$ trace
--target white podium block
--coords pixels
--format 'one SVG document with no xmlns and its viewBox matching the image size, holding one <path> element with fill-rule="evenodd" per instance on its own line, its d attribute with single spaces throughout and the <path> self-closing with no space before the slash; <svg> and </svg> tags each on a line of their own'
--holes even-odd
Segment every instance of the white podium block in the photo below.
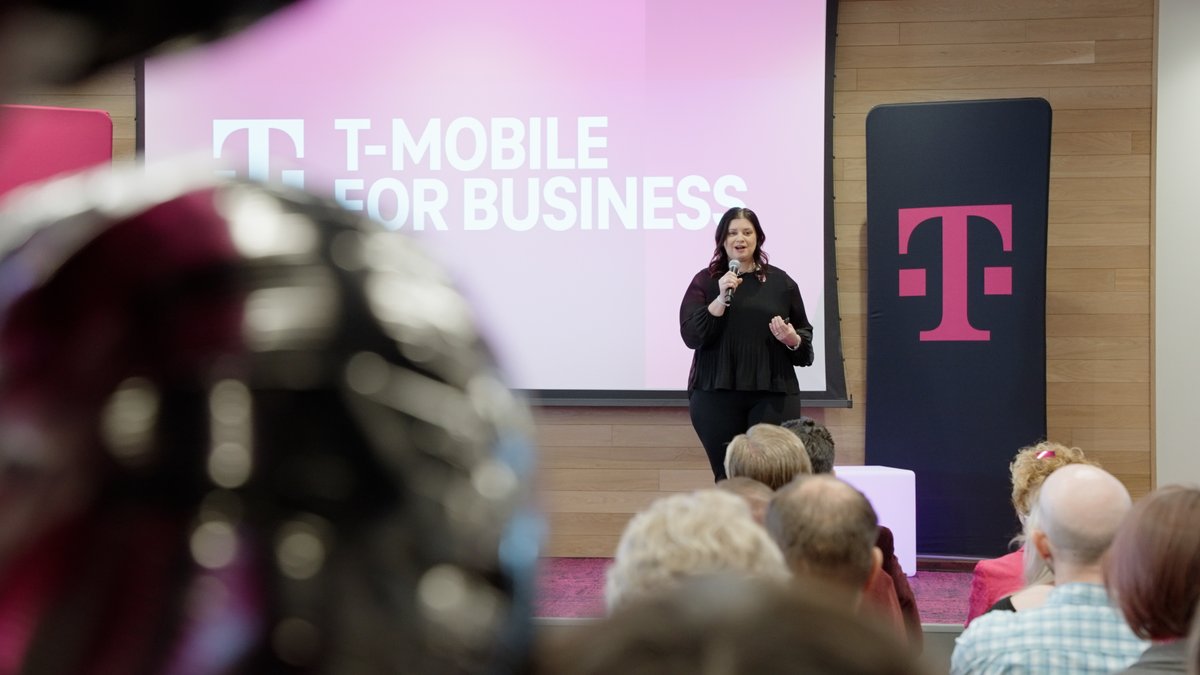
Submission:
<svg viewBox="0 0 1200 675">
<path fill-rule="evenodd" d="M 895 553 L 907 576 L 914 576 L 916 570 L 915 472 L 909 470 L 880 466 L 834 466 L 834 474 L 863 493 L 871 503 L 879 519 L 880 525 L 888 527 L 894 535 Z"/>
</svg>

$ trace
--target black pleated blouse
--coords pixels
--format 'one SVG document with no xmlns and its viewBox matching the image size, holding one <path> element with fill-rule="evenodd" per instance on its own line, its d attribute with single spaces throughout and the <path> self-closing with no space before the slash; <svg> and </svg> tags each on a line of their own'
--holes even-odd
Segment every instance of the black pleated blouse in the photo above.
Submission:
<svg viewBox="0 0 1200 675">
<path fill-rule="evenodd" d="M 685 344 L 695 350 L 688 382 L 688 390 L 719 390 L 762 391 L 793 394 L 799 391 L 794 367 L 812 365 L 814 358 L 812 331 L 797 284 L 781 269 L 768 265 L 758 272 L 741 275 L 742 280 L 723 316 L 717 317 L 710 314 L 707 307 L 718 295 L 718 277 L 713 277 L 706 267 L 694 276 L 681 303 L 680 314 L 681 335 Z M 772 317 L 778 315 L 788 320 L 803 338 L 803 344 L 795 351 L 790 350 L 772 335 L 769 325 Z"/>
</svg>

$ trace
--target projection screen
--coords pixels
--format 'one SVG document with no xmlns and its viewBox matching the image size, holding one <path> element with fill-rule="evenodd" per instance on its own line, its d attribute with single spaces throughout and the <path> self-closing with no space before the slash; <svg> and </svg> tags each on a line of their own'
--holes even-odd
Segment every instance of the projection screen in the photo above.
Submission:
<svg viewBox="0 0 1200 675">
<path fill-rule="evenodd" d="M 767 236 L 764 250 L 799 283 L 815 333 L 816 364 L 797 370 L 806 404 L 846 404 L 834 274 L 830 166 L 832 54 L 835 1 L 779 0 L 738 4 L 711 0 L 524 0 L 500 3 L 477 0 L 401 3 L 384 0 L 308 0 L 222 43 L 145 62 L 139 80 L 139 141 L 147 165 L 183 156 L 213 163 L 213 171 L 294 185 L 329 196 L 421 241 L 428 252 L 447 266 L 470 301 L 511 385 L 547 403 L 682 404 L 691 355 L 679 336 L 678 307 L 690 279 L 713 256 L 715 223 L 728 207 L 745 205 L 757 211 Z"/>
</svg>

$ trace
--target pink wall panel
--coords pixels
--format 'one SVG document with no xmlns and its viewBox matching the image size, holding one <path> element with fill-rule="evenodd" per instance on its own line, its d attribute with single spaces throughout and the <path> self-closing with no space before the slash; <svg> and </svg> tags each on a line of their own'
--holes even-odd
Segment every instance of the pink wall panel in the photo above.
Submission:
<svg viewBox="0 0 1200 675">
<path fill-rule="evenodd" d="M 0 196 L 20 185 L 83 169 L 111 161 L 113 144 L 113 127 L 111 117 L 106 111 L 38 106 L 0 105 Z"/>
</svg>

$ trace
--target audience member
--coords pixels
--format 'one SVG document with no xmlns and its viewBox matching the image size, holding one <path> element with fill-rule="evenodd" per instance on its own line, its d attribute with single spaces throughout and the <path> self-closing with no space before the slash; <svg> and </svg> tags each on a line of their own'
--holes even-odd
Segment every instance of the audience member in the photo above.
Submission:
<svg viewBox="0 0 1200 675">
<path fill-rule="evenodd" d="M 1050 583 L 1049 570 L 1041 566 L 1041 559 L 1037 556 L 1025 556 L 1024 535 L 1020 534 L 1013 542 L 1021 544 L 1017 550 L 999 558 L 979 561 L 974 568 L 968 602 L 966 625 L 995 605 L 1002 598 L 1028 586 Z M 1019 450 L 1010 465 L 1012 489 L 1011 501 L 1023 531 L 1037 492 L 1047 476 L 1060 467 L 1072 464 L 1099 465 L 1085 457 L 1081 449 L 1050 441 L 1044 441 Z M 1035 595 L 1036 591 L 1026 596 L 1026 599 Z"/>
<path fill-rule="evenodd" d="M 801 417 L 785 421 L 782 426 L 795 434 L 801 440 L 810 459 L 812 466 L 812 473 L 817 474 L 833 473 L 835 458 L 835 445 L 832 436 L 826 427 L 812 418 L 805 416 Z"/>
<path fill-rule="evenodd" d="M 753 579 L 718 576 L 706 576 L 685 581 L 667 593 L 634 600 L 600 621 L 575 628 L 574 632 L 548 645 L 539 672 L 548 675 L 760 675 L 768 672 L 783 675 L 915 675 L 924 671 L 915 663 L 915 657 L 891 635 L 830 599 L 823 592 L 797 584 L 782 585 Z"/>
<path fill-rule="evenodd" d="M 531 592 L 541 524 L 529 509 L 532 425 L 527 408 L 502 385 L 466 303 L 443 269 L 414 242 L 336 204 L 301 192 L 155 167 L 103 168 L 8 196 L 0 225 L 0 672 L 54 674 L 406 673 L 519 672 L 528 664 Z M 211 38 L 288 2 L 281 0 L 194 2 L 8 0 L 0 3 L 1 88 L 67 83 L 171 41 L 177 46 Z"/>
<path fill-rule="evenodd" d="M 1187 672 L 1187 637 L 1200 594 L 1200 488 L 1170 486 L 1159 489 L 1139 501 L 1117 531 L 1107 561 L 1105 581 L 1110 595 L 1120 608 L 1128 624 L 1136 635 L 1153 643 L 1132 666 L 1122 673 L 1145 675 Z"/>
<path fill-rule="evenodd" d="M 1200 675 L 1200 604 L 1199 602 L 1193 612 L 1193 618 L 1188 640 L 1188 663 L 1187 672 L 1191 675 Z"/>
<path fill-rule="evenodd" d="M 1053 574 L 1039 555 L 1023 555 L 1025 587 L 996 601 L 987 611 L 1019 611 L 1039 606 L 1045 601 L 1053 587 Z M 1034 530 L 1038 528 L 1038 518 L 1035 510 L 1025 518 L 1021 541 L 1028 540 Z"/>
<path fill-rule="evenodd" d="M 765 526 L 765 515 L 770 502 L 774 495 L 774 491 L 769 487 L 761 482 L 745 476 L 735 476 L 737 477 L 723 479 L 716 484 L 716 488 L 736 494 L 745 499 L 750 506 L 755 521 Z"/>
<path fill-rule="evenodd" d="M 924 633 L 913 589 L 895 554 L 894 536 L 891 530 L 881 525 L 875 546 L 880 550 L 882 563 L 880 569 L 875 571 L 864 593 L 864 608 L 870 608 L 879 612 L 894 625 L 901 634 L 905 635 L 910 646 L 919 654 L 923 649 Z"/>
<path fill-rule="evenodd" d="M 882 555 L 882 568 L 873 577 L 864 593 L 865 603 L 874 608 L 887 620 L 901 627 L 907 634 L 910 645 L 919 653 L 923 646 L 924 634 L 915 594 L 898 558 L 895 554 L 894 535 L 889 528 L 881 524 L 876 544 Z M 810 457 L 814 474 L 833 474 L 836 455 L 834 439 L 826 427 L 810 417 L 803 416 L 784 422 L 782 426 L 796 434 L 801 440 Z"/>
<path fill-rule="evenodd" d="M 763 527 L 756 523 L 745 500 L 722 490 L 708 488 L 689 493 L 680 493 L 660 498 L 630 520 L 622 534 L 612 563 L 607 570 L 605 594 L 608 607 L 612 610 L 637 597 L 668 591 L 687 578 L 708 574 L 731 573 L 782 581 L 791 576 L 779 549 Z"/>
<path fill-rule="evenodd" d="M 875 545 L 878 535 L 878 523 L 875 511 L 864 495 L 852 486 L 832 476 L 801 475 L 777 493 L 769 507 L 766 521 L 768 530 L 781 549 L 788 565 L 797 577 L 828 582 L 848 593 L 856 606 L 874 571 L 881 565 L 881 552 Z"/>
<path fill-rule="evenodd" d="M 1040 555 L 1054 571 L 1056 586 L 1042 606 L 1019 612 L 991 612 L 976 619 L 958 638 L 952 657 L 952 673 L 1005 673 L 1010 672 L 1092 674 L 1110 673 L 1132 664 L 1147 646 L 1133 634 L 1117 609 L 1109 603 L 1103 584 L 1102 561 L 1124 516 L 1130 511 L 1131 500 L 1124 486 L 1113 476 L 1094 466 L 1076 464 L 1058 469 L 1045 479 L 1034 506 L 1039 528 L 1033 530 L 1027 544 L 1030 554 Z"/>
<path fill-rule="evenodd" d="M 1 635 L 5 672 L 148 673 L 463 671 L 525 658 L 531 618 L 522 594 L 533 581 L 539 528 L 531 510 L 532 426 L 528 410 L 500 382 L 462 296 L 416 244 L 329 202 L 274 188 L 208 179 L 199 191 L 165 171 L 124 182 L 127 176 L 106 174 L 71 179 L 72 199 L 49 187 L 12 202 L 4 231 L 27 233 L 0 256 L 0 448 L 0 563 L 0 626 L 20 626 Z M 439 302 L 437 318 L 398 305 L 379 289 L 400 287 Z"/>
<path fill-rule="evenodd" d="M 728 444 L 725 462 L 726 474 L 729 478 L 742 476 L 751 478 L 763 483 L 773 490 L 778 490 L 798 475 L 812 473 L 812 467 L 804 447 L 797 436 L 780 426 L 761 422 L 749 428 L 745 434 L 739 434 Z"/>
</svg>

